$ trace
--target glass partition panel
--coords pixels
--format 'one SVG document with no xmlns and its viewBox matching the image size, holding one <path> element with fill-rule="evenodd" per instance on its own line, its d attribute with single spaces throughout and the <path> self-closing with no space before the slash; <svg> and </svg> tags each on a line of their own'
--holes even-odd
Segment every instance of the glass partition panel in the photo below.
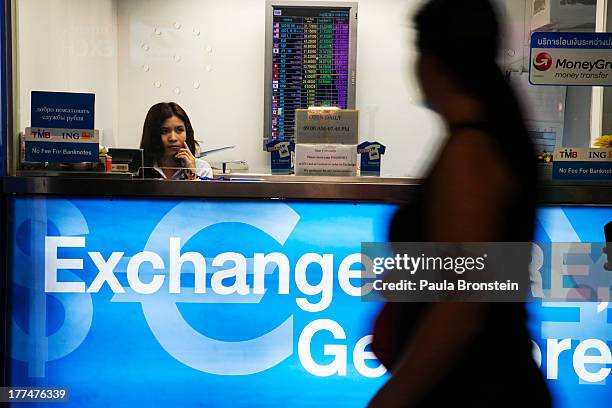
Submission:
<svg viewBox="0 0 612 408">
<path fill-rule="evenodd" d="M 20 135 L 31 126 L 31 91 L 95 93 L 95 127 L 99 132 L 99 144 L 109 148 L 136 149 L 140 147 L 147 112 L 156 103 L 174 101 L 188 114 L 195 142 L 193 156 L 208 153 L 203 159 L 212 165 L 213 170 L 260 174 L 270 173 L 270 153 L 262 151 L 261 142 L 264 137 L 266 9 L 265 2 L 248 0 L 223 1 L 101 0 L 58 0 L 42 2 L 34 0 L 14 0 L 14 84 L 13 153 L 21 161 Z M 359 28 L 356 40 L 355 108 L 359 110 L 359 142 L 376 141 L 387 147 L 382 162 L 381 176 L 418 177 L 425 173 L 428 163 L 444 139 L 445 129 L 439 118 L 424 106 L 414 70 L 416 56 L 415 37 L 411 16 L 421 4 L 422 0 L 360 0 L 359 5 Z M 537 87 L 529 84 L 530 36 L 533 31 L 593 31 L 606 28 L 596 22 L 598 16 L 605 15 L 605 1 L 587 0 L 573 3 L 569 18 L 564 8 L 544 19 L 541 8 L 550 3 L 531 0 L 496 0 L 504 16 L 507 28 L 500 62 L 521 96 L 529 128 L 540 152 L 549 151 L 556 146 L 589 147 L 598 132 L 612 132 L 612 121 L 605 108 L 609 93 L 590 87 L 559 86 Z M 152 166 L 145 152 L 145 165 Z"/>
</svg>

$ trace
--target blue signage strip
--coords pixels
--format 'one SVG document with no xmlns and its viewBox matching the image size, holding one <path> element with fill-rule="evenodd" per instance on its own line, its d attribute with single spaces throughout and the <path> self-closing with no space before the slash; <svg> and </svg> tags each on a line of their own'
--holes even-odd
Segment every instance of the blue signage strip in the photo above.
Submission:
<svg viewBox="0 0 612 408">
<path fill-rule="evenodd" d="M 52 142 L 30 141 L 25 143 L 25 160 L 31 162 L 71 163 L 88 162 L 98 162 L 99 145 L 96 143 L 82 143 L 60 142 Z"/>
<path fill-rule="evenodd" d="M 547 49 L 556 48 L 583 49 L 612 49 L 612 33 L 608 33 L 560 32 L 533 32 L 531 39 L 531 48 L 543 48 Z"/>
<path fill-rule="evenodd" d="M 32 91 L 31 96 L 31 127 L 69 129 L 83 129 L 94 130 L 94 123 L 95 94 L 83 93 L 50 92 Z"/>
<path fill-rule="evenodd" d="M 388 377 L 371 354 L 372 321 L 382 304 L 360 301 L 359 278 L 348 277 L 347 268 L 359 271 L 361 242 L 385 241 L 391 217 L 398 207 L 386 204 L 295 202 L 278 202 L 10 197 L 8 238 L 9 346 L 8 386 L 66 387 L 71 391 L 67 407 L 256 407 L 364 407 Z M 595 355 L 603 362 L 612 344 L 611 306 L 599 311 L 597 303 L 530 305 L 534 354 L 556 398 L 557 408 L 608 406 L 612 396 L 609 363 L 592 364 Z M 536 240 L 543 242 L 603 242 L 603 226 L 612 220 L 612 208 L 553 208 L 539 209 Z M 263 279 L 257 280 L 257 253 L 287 260 L 263 268 Z M 506 369 L 493 354 L 485 374 L 492 377 Z M 180 278 L 175 293 L 168 287 L 173 268 Z M 219 289 L 243 288 L 245 293 L 221 294 Z M 595 263 L 605 256 L 600 252 L 590 254 Z M 247 272 L 237 274 L 232 276 L 233 267 Z M 551 279 L 542 275 L 542 286 Z"/>
<path fill-rule="evenodd" d="M 552 176 L 553 180 L 571 180 L 594 181 L 612 181 L 612 161 L 553 161 L 553 171 Z"/>
</svg>

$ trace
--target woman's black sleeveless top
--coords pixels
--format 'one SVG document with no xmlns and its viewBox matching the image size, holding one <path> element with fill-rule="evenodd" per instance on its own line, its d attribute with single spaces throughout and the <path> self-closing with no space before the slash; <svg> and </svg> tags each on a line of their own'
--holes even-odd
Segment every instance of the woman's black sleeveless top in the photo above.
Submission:
<svg viewBox="0 0 612 408">
<path fill-rule="evenodd" d="M 544 407 L 549 406 L 549 399 L 543 378 L 531 357 L 532 344 L 526 326 L 527 316 L 524 303 L 497 303 L 488 305 L 483 327 L 447 378 L 422 402 L 421 406 L 510 406 L 517 403 L 523 406 L 535 402 Z M 451 127 L 451 134 L 466 128 L 480 130 L 492 139 L 496 148 L 495 154 L 511 171 L 516 187 L 504 210 L 505 214 L 499 242 L 532 242 L 535 223 L 537 176 L 536 160 L 530 139 L 524 130 L 513 133 L 499 124 L 477 122 L 460 124 Z M 427 241 L 427 230 L 424 221 L 425 208 L 429 204 L 423 199 L 429 186 L 427 179 L 421 189 L 410 203 L 399 210 L 392 220 L 389 237 L 391 242 L 416 242 Z M 415 324 L 429 304 L 423 303 L 403 303 L 399 314 L 396 329 L 397 341 L 404 344 L 408 343 Z"/>
</svg>

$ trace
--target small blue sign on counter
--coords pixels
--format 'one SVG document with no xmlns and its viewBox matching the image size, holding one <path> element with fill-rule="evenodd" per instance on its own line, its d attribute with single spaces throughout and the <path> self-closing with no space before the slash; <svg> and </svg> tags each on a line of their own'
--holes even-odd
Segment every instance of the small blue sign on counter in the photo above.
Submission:
<svg viewBox="0 0 612 408">
<path fill-rule="evenodd" d="M 360 174 L 363 176 L 380 176 L 381 162 L 381 157 L 385 152 L 387 147 L 378 142 L 363 142 L 357 146 L 361 159 L 361 167 Z"/>
<path fill-rule="evenodd" d="M 98 162 L 99 138 L 98 132 L 94 130 L 95 102 L 95 94 L 80 93 L 31 91 L 31 127 L 26 129 L 24 136 L 25 152 L 25 160 L 33 162 L 67 163 L 92 162 Z"/>
<path fill-rule="evenodd" d="M 554 152 L 552 180 L 595 181 L 612 181 L 612 149 L 580 148 L 556 148 Z"/>
<path fill-rule="evenodd" d="M 295 150 L 295 145 L 293 142 L 285 141 L 273 141 L 266 144 L 266 150 L 271 153 L 271 170 L 272 174 L 291 174 L 291 153 Z"/>
<path fill-rule="evenodd" d="M 31 127 L 36 128 L 80 129 L 94 130 L 94 123 L 95 94 L 83 93 L 52 92 L 32 91 L 31 96 Z"/>
<path fill-rule="evenodd" d="M 67 163 L 94 162 L 98 162 L 99 142 L 98 131 L 67 129 L 35 128 L 27 128 L 24 135 L 25 147 L 25 161 L 32 162 Z"/>
</svg>

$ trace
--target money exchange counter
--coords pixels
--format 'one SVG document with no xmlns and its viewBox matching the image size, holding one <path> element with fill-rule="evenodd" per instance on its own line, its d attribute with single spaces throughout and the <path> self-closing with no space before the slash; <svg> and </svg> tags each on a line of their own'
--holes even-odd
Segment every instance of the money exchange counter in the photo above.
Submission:
<svg viewBox="0 0 612 408">
<path fill-rule="evenodd" d="M 66 391 L 67 406 L 107 407 L 160 406 L 262 406 L 364 406 L 389 375 L 371 353 L 371 324 L 381 304 L 361 302 L 359 277 L 361 242 L 385 241 L 392 214 L 419 189 L 418 179 L 308 178 L 278 176 L 239 181 L 187 182 L 96 180 L 62 177 L 7 177 L 2 180 L 6 244 L 4 287 L 8 298 L 6 311 L 5 383 L 12 386 L 53 387 Z M 531 304 L 530 308 L 535 357 L 563 407 L 603 405 L 610 399 L 610 376 L 611 310 L 595 303 Z M 603 242 L 603 225 L 612 219 L 612 195 L 609 185 L 546 185 L 538 214 L 537 242 Z M 489 376 L 501 370 L 492 355 Z M 598 354 L 603 364 L 590 364 Z"/>
</svg>

